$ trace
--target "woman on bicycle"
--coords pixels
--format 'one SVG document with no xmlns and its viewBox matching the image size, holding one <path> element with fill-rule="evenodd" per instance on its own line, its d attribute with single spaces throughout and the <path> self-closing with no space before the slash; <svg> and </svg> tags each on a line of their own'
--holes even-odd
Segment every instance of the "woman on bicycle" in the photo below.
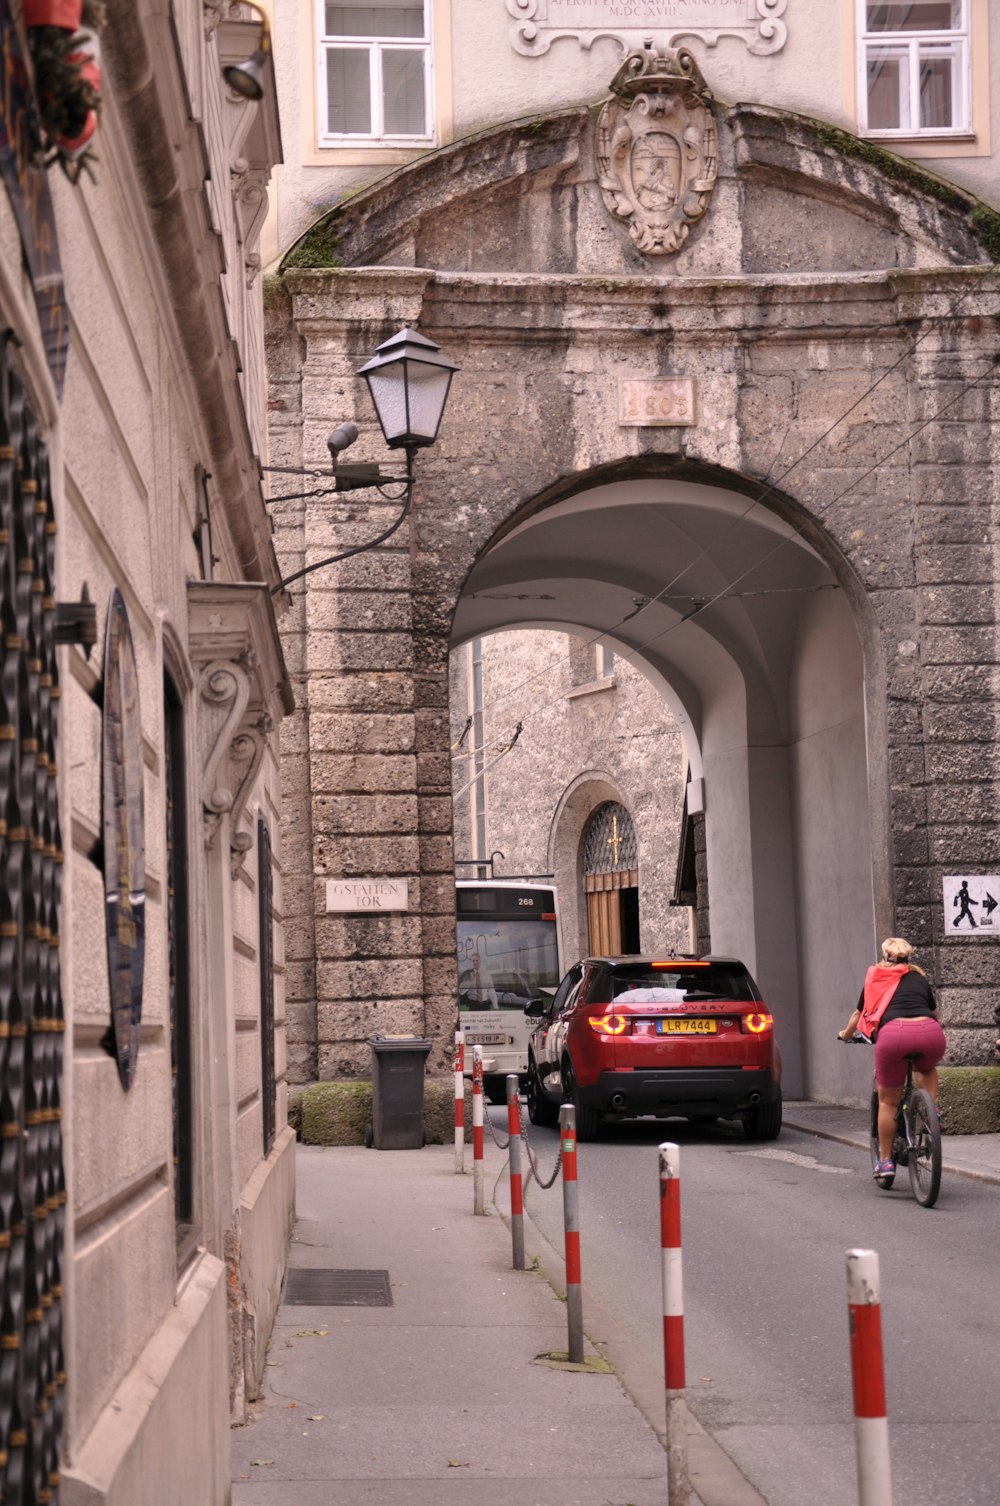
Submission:
<svg viewBox="0 0 1000 1506">
<path fill-rule="evenodd" d="M 878 1127 L 880 1161 L 873 1174 L 875 1179 L 895 1173 L 892 1151 L 896 1116 L 907 1074 L 907 1056 L 914 1055 L 914 1075 L 917 1085 L 927 1090 L 937 1108 L 939 1089 L 937 1066 L 947 1050 L 945 1036 L 936 1018 L 936 1000 L 923 970 L 908 961 L 914 948 L 903 938 L 891 937 L 882 942 L 882 961 L 868 968 L 859 1002 L 840 1038 L 848 1041 L 859 1032 L 875 1043 L 875 1075 L 879 1100 Z"/>
</svg>

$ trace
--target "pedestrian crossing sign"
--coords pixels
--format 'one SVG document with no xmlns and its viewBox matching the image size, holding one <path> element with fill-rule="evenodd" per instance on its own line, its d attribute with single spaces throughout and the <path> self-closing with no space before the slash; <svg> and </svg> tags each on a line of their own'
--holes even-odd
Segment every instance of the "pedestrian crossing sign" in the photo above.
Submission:
<svg viewBox="0 0 1000 1506">
<path fill-rule="evenodd" d="M 980 937 L 1000 934 L 1000 875 L 978 875 L 948 876 L 943 877 L 944 929 L 946 937 L 961 934 Z"/>
</svg>

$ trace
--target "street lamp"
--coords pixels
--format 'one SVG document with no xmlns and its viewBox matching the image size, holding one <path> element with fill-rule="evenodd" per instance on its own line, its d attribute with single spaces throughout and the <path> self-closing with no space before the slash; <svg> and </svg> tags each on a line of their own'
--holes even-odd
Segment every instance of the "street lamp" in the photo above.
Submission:
<svg viewBox="0 0 1000 1506">
<path fill-rule="evenodd" d="M 435 443 L 456 365 L 432 342 L 407 326 L 378 347 L 374 357 L 356 373 L 365 378 L 388 447 L 412 450 Z"/>
<path fill-rule="evenodd" d="M 417 450 L 435 443 L 455 370 L 459 369 L 434 342 L 407 326 L 377 347 L 374 357 L 355 373 L 365 378 L 387 447 L 405 451 L 406 465 L 404 474 L 383 473 L 376 464 L 343 464 L 338 456 L 358 438 L 358 427 L 350 422 L 342 424 L 327 437 L 334 486 L 270 499 L 277 502 L 322 496 L 325 492 L 375 488 L 384 496 L 403 501 L 402 511 L 389 528 L 370 541 L 301 568 L 272 588 L 273 595 L 312 571 L 373 548 L 391 536 L 403 524 L 411 508 L 415 478 L 414 459 Z M 287 467 L 264 467 L 265 471 L 323 479 L 328 473 L 318 469 L 309 470 Z M 402 485 L 402 492 L 384 490 Z"/>
</svg>

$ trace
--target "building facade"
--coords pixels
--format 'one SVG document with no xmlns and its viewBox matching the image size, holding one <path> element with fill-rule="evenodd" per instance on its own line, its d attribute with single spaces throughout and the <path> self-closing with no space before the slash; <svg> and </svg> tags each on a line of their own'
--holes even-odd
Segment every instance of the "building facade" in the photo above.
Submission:
<svg viewBox="0 0 1000 1506">
<path fill-rule="evenodd" d="M 260 28 L 238 6 L 109 4 L 104 20 L 88 6 L 0 6 L 5 66 L 0 234 L 2 601 L 4 624 L 2 886 L 3 1316 L 0 1491 L 11 1503 L 219 1503 L 229 1500 L 228 1430 L 260 1380 L 294 1206 L 293 1138 L 286 1125 L 283 1006 L 282 845 L 277 729 L 292 704 L 273 607 L 279 575 L 259 479 L 265 439 L 259 240 L 268 180 L 281 152 L 272 79 L 258 104 L 229 91 L 220 70 L 252 53 Z"/>
<path fill-rule="evenodd" d="M 685 767 L 682 739 L 665 701 L 632 664 L 591 641 L 570 635 L 523 629 L 474 639 L 452 654 L 450 684 L 456 877 L 520 876 L 554 882 L 558 892 L 561 950 L 567 965 L 582 955 L 604 951 L 688 952 L 697 946 L 697 930 L 690 896 L 678 889 Z"/>
<path fill-rule="evenodd" d="M 864 1068 L 827 1048 L 882 934 L 910 934 L 940 988 L 953 1063 L 989 1060 L 996 930 L 946 906 L 952 882 L 967 877 L 984 906 L 995 866 L 997 270 L 997 23 L 985 4 L 762 3 L 495 0 L 425 3 L 381 15 L 379 7 L 277 7 L 278 77 L 298 80 L 285 128 L 291 147 L 272 228 L 280 261 L 271 310 L 271 444 L 288 462 L 327 468 L 326 435 L 346 418 L 359 423 L 358 459 L 385 456 L 355 371 L 403 323 L 419 324 L 460 366 L 438 442 L 419 456 L 415 514 L 382 548 L 303 578 L 285 642 L 299 707 L 285 792 L 300 814 L 290 1007 L 296 1073 L 365 1074 L 371 1028 L 427 1030 L 442 1069 L 454 1011 L 453 829 L 448 654 L 477 639 L 524 627 L 599 639 L 661 694 L 682 735 L 709 910 L 701 942 L 747 960 L 779 1017 L 788 1093 L 851 1101 L 865 1094 Z M 393 508 L 327 493 L 274 510 L 285 574 L 382 532 Z M 325 878 L 407 877 L 410 909 L 376 919 L 326 914 Z M 648 770 L 654 802 L 663 772 Z"/>
</svg>

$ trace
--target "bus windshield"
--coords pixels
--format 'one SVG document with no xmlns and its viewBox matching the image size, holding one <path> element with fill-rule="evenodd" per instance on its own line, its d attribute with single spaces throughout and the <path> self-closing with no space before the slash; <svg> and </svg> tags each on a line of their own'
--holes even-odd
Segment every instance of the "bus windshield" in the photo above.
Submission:
<svg viewBox="0 0 1000 1506">
<path fill-rule="evenodd" d="M 459 1008 L 464 1011 L 508 1008 L 521 1009 L 543 989 L 554 989 L 558 983 L 557 927 L 554 920 L 485 919 L 480 916 L 475 918 L 459 918 L 457 923 Z"/>
</svg>

